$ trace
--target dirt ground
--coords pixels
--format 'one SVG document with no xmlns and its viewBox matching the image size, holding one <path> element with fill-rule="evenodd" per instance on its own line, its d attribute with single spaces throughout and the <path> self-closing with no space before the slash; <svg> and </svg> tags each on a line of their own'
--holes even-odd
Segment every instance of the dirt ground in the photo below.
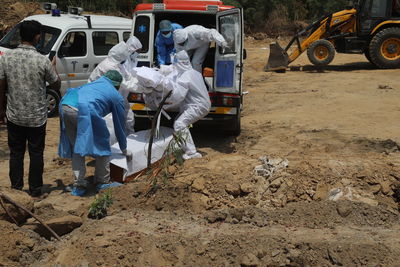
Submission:
<svg viewBox="0 0 400 267">
<path fill-rule="evenodd" d="M 63 188 L 72 182 L 72 174 L 68 162 L 57 158 L 59 126 L 57 117 L 48 120 L 45 160 L 45 191 L 49 193 L 48 197 L 35 203 L 35 212 L 45 217 L 60 212 L 82 217 L 84 225 L 62 237 L 62 241 L 48 240 L 25 228 L 20 228 L 5 221 L 0 221 L 0 266 L 399 266 L 400 244 L 400 216 L 399 212 L 400 190 L 400 125 L 400 81 L 399 70 L 377 70 L 361 55 L 338 55 L 328 68 L 320 70 L 310 65 L 305 54 L 292 64 L 302 66 L 302 70 L 283 73 L 267 73 L 262 70 L 268 54 L 267 41 L 246 40 L 246 47 L 248 54 L 245 67 L 245 95 L 242 122 L 242 134 L 236 138 L 199 132 L 194 134 L 194 139 L 204 158 L 187 161 L 182 166 L 171 167 L 171 176 L 149 195 L 144 195 L 149 181 L 144 177 L 113 190 L 114 202 L 107 217 L 97 220 L 87 219 L 88 207 L 94 198 L 93 194 L 83 198 L 71 197 Z M 0 186 L 8 186 L 8 152 L 5 126 L 0 127 Z M 255 173 L 255 167 L 263 164 L 259 157 L 270 158 L 269 164 L 257 167 L 261 172 Z M 272 172 L 268 173 L 276 163 L 288 163 Z M 93 168 L 89 167 L 88 177 L 93 173 Z"/>
</svg>

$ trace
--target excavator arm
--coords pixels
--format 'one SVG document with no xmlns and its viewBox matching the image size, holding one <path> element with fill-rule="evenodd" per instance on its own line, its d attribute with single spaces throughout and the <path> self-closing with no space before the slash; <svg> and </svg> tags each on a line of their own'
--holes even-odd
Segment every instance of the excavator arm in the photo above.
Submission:
<svg viewBox="0 0 400 267">
<path fill-rule="evenodd" d="M 270 44 L 270 54 L 268 62 L 265 68 L 266 71 L 273 71 L 286 69 L 290 63 L 297 59 L 303 52 L 309 48 L 312 43 L 318 40 L 325 39 L 333 43 L 335 38 L 342 37 L 350 35 L 356 31 L 356 26 L 355 17 L 356 11 L 355 9 L 351 9 L 324 16 L 296 34 L 289 42 L 285 49 L 282 49 L 280 45 L 276 42 Z M 295 43 L 296 45 L 289 55 L 288 52 Z M 306 34 L 307 36 L 302 42 L 300 38 L 303 38 Z"/>
</svg>

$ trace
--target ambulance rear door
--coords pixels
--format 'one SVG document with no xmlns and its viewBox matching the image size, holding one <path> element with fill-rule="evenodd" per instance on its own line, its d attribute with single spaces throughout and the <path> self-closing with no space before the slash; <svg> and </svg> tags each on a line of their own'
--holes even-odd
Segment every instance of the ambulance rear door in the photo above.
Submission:
<svg viewBox="0 0 400 267">
<path fill-rule="evenodd" d="M 138 59 L 138 67 L 142 66 L 153 67 L 154 43 L 154 14 L 149 12 L 141 12 L 135 14 L 133 18 L 133 29 L 132 34 L 138 38 L 142 44 L 142 48 L 139 52 Z"/>
<path fill-rule="evenodd" d="M 217 47 L 216 51 L 215 60 L 214 88 L 216 92 L 230 93 L 235 94 L 242 94 L 242 84 L 243 62 L 243 40 L 244 36 L 243 31 L 243 19 L 242 10 L 238 8 L 218 12 L 216 18 L 216 23 L 218 31 L 223 35 L 228 44 L 228 48 Z"/>
</svg>

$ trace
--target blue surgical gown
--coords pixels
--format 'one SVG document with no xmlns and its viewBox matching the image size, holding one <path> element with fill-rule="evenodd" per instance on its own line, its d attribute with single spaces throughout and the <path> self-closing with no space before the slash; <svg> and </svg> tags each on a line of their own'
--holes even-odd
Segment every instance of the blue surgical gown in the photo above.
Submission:
<svg viewBox="0 0 400 267">
<path fill-rule="evenodd" d="M 115 133 L 121 150 L 126 149 L 127 145 L 126 141 L 124 100 L 112 84 L 110 80 L 104 76 L 93 82 L 86 84 L 80 87 L 69 89 L 61 101 L 60 110 L 61 125 L 59 149 L 59 156 L 63 158 L 71 158 L 73 153 L 83 156 L 107 156 L 111 155 L 109 140 L 110 135 L 105 121 L 103 117 L 112 112 Z M 63 100 L 67 104 L 76 97 L 76 93 L 78 96 L 78 101 L 77 105 L 78 111 L 78 117 L 77 134 L 73 150 L 65 131 L 65 127 L 62 118 L 62 108 Z"/>
<path fill-rule="evenodd" d="M 156 40 L 155 44 L 157 49 L 157 56 L 158 64 L 160 65 L 171 64 L 170 54 L 175 51 L 174 50 L 174 46 L 173 33 L 169 38 L 165 38 L 162 34 L 159 30 L 156 36 Z M 174 23 L 172 23 L 172 25 L 173 31 L 177 29 L 182 29 L 182 26 L 178 24 Z"/>
</svg>

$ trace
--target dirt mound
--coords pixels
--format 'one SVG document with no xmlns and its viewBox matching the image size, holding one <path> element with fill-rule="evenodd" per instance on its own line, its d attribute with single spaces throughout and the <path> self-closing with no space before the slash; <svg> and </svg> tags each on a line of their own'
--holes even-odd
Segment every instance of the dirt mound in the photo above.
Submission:
<svg viewBox="0 0 400 267">
<path fill-rule="evenodd" d="M 39 259 L 43 254 L 47 253 L 46 247 L 52 244 L 43 240 L 35 233 L 31 231 L 25 230 L 15 225 L 5 221 L 0 220 L 0 245 L 1 265 L 8 266 L 26 266 L 27 264 L 31 264 L 33 259 Z"/>
<path fill-rule="evenodd" d="M 224 222 L 234 224 L 249 224 L 261 227 L 279 225 L 287 227 L 329 228 L 346 225 L 359 227 L 363 226 L 376 227 L 391 227 L 397 224 L 400 218 L 399 214 L 390 210 L 383 206 L 375 207 L 362 203 L 356 203 L 349 201 L 340 201 L 336 202 L 330 201 L 323 201 L 321 202 L 315 202 L 307 203 L 301 202 L 289 204 L 284 208 L 269 211 L 252 207 L 212 211 L 205 213 L 205 218 L 209 223 L 220 222 Z"/>
<path fill-rule="evenodd" d="M 3 0 L 0 6 L 0 38 L 17 23 L 26 17 L 36 14 L 41 14 L 45 12 L 41 8 L 40 3 L 34 2 L 23 2 L 11 0 Z"/>
</svg>

